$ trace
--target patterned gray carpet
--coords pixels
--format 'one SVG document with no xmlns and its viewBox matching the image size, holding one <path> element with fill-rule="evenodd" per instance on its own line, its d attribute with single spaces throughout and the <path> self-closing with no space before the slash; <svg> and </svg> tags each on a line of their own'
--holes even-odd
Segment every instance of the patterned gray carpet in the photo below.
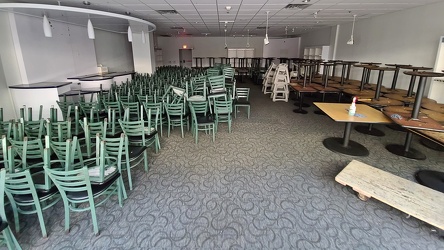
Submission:
<svg viewBox="0 0 444 250">
<path fill-rule="evenodd" d="M 405 134 L 378 125 L 387 135 L 381 138 L 352 132 L 351 138 L 364 144 L 370 151 L 369 157 L 352 157 L 331 152 L 322 145 L 323 138 L 342 135 L 344 125 L 333 121 L 326 116 L 313 114 L 315 108 L 310 106 L 308 115 L 295 114 L 293 102 L 272 102 L 269 97 L 260 93 L 260 86 L 248 84 L 251 89 L 251 118 L 247 120 L 245 111 L 239 112 L 230 135 L 227 131 L 227 125 L 220 125 L 216 138 L 216 143 L 212 143 L 209 135 L 201 133 L 196 145 L 189 131 L 182 139 L 178 128 L 174 129 L 169 139 L 165 135 L 161 139 L 162 149 L 156 156 L 151 150 L 149 174 L 138 167 L 133 170 L 133 190 L 128 192 L 128 198 L 121 209 L 115 197 L 97 209 L 100 235 L 94 236 L 89 212 L 71 214 L 71 232 L 64 234 L 63 206 L 61 202 L 44 213 L 49 238 L 42 238 L 36 215 L 20 216 L 23 230 L 16 236 L 23 249 L 339 249 L 444 249 L 444 240 L 431 231 L 430 226 L 374 199 L 364 202 L 358 199 L 350 188 L 342 186 L 334 181 L 335 175 L 352 160 L 356 159 L 412 181 L 414 172 L 421 169 L 444 170 L 444 154 L 424 148 L 414 137 L 414 147 L 425 153 L 428 158 L 424 161 L 409 160 L 393 155 L 384 148 L 385 144 L 395 142 L 404 143 Z"/>
</svg>

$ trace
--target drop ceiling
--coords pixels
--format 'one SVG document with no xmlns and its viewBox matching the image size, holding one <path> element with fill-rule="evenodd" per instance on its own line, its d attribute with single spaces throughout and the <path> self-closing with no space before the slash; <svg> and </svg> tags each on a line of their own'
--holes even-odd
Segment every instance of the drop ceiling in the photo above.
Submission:
<svg viewBox="0 0 444 250">
<path fill-rule="evenodd" d="M 353 15 L 357 15 L 357 20 L 376 16 L 438 2 L 443 0 L 312 0 L 306 3 L 301 0 L 162 0 L 89 0 L 90 5 L 84 5 L 83 0 L 62 0 L 58 1 L 48 0 L 13 1 L 0 0 L 0 2 L 33 3 L 60 5 L 106 11 L 122 14 L 126 14 L 152 22 L 157 26 L 156 34 L 162 36 L 224 36 L 225 28 L 227 36 L 246 36 L 247 34 L 261 36 L 265 35 L 265 30 L 267 11 L 269 11 L 269 37 L 292 37 L 317 29 L 353 21 Z M 121 23 L 112 24 L 111 20 L 106 29 L 124 32 L 125 25 Z M 310 4 L 305 8 L 284 8 L 289 4 Z M 178 14 L 160 14 L 159 10 L 176 10 Z M 230 5 L 231 9 L 228 12 L 226 7 Z"/>
</svg>

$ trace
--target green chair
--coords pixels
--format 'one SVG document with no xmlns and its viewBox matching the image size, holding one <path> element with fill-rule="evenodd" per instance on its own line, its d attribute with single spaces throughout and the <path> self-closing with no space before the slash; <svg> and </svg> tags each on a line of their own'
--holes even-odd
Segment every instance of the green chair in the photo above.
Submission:
<svg viewBox="0 0 444 250">
<path fill-rule="evenodd" d="M 191 129 L 192 133 L 195 138 L 195 142 L 197 145 L 198 141 L 198 131 L 205 131 L 207 134 L 208 132 L 212 134 L 212 140 L 214 143 L 215 139 L 215 123 L 212 116 L 209 116 L 209 111 L 208 102 L 204 101 L 202 102 L 189 102 L 190 111 L 192 119 L 191 125 Z"/>
<path fill-rule="evenodd" d="M 128 137 L 129 141 L 129 145 L 141 146 L 145 146 L 149 147 L 149 146 L 153 145 L 156 153 L 160 150 L 160 143 L 157 130 L 150 128 L 145 128 L 145 120 L 135 121 L 123 121 L 119 119 L 119 123 L 123 131 Z"/>
<path fill-rule="evenodd" d="M 231 133 L 232 113 L 232 100 L 225 101 L 221 100 L 215 100 L 214 103 L 214 110 L 216 126 L 215 130 L 216 130 L 217 133 L 218 124 L 221 122 L 226 122 L 228 125 L 228 129 L 229 133 Z"/>
<path fill-rule="evenodd" d="M 36 213 L 39 219 L 41 229 L 43 237 L 47 237 L 47 234 L 42 211 L 56 204 L 60 199 L 60 194 L 55 186 L 49 190 L 37 189 L 34 185 L 29 168 L 20 172 L 10 173 L 6 174 L 5 188 L 6 194 L 10 202 L 14 214 L 15 228 L 16 232 L 20 231 L 19 217 L 18 214 L 34 214 Z"/>
<path fill-rule="evenodd" d="M 65 231 L 69 233 L 70 223 L 70 211 L 76 212 L 91 211 L 91 214 L 93 222 L 93 227 L 95 235 L 99 234 L 96 212 L 96 207 L 104 203 L 114 194 L 118 195 L 119 204 L 122 208 L 122 184 L 121 175 L 118 171 L 105 181 L 94 185 L 91 182 L 88 168 L 84 167 L 80 169 L 67 171 L 55 169 L 51 169 L 45 166 L 44 168 L 59 190 L 63 200 L 65 212 Z M 87 203 L 87 206 L 78 206 L 83 203 Z M 106 197 L 103 200 L 98 198 L 102 196 Z M 96 200 L 98 201 L 96 205 Z"/>
<path fill-rule="evenodd" d="M 50 140 L 49 136 L 45 136 L 45 150 L 48 150 L 49 153 L 54 152 L 58 160 L 52 159 L 51 158 L 49 163 L 47 159 L 44 162 L 46 166 L 48 166 L 53 163 L 57 162 L 58 168 L 62 168 L 66 171 L 80 168 L 84 166 L 85 164 L 78 140 L 76 136 L 63 142 L 54 141 Z"/>
<path fill-rule="evenodd" d="M 42 119 L 35 121 L 24 121 L 23 117 L 22 119 L 21 117 L 20 122 L 20 123 L 24 124 L 22 125 L 24 129 L 24 134 L 29 138 L 35 138 L 42 139 L 44 135 L 44 119 Z"/>
<path fill-rule="evenodd" d="M 121 101 L 122 107 L 123 107 L 125 112 L 124 119 L 125 120 L 139 120 L 141 116 L 140 107 L 138 102 L 125 102 Z"/>
<path fill-rule="evenodd" d="M 63 121 L 53 122 L 48 119 L 46 121 L 46 135 L 50 136 L 51 140 L 56 140 L 60 142 L 63 142 L 73 137 L 71 126 L 72 126 L 71 119 L 72 118 L 68 118 L 67 121 Z"/>
<path fill-rule="evenodd" d="M 41 171 L 44 164 L 44 154 L 43 156 L 44 149 L 43 144 L 41 139 L 28 140 L 27 136 L 22 141 L 10 139 L 8 140 L 13 147 L 15 155 L 19 156 L 22 162 L 22 169 L 29 169 L 33 168 L 33 173 Z"/>
<path fill-rule="evenodd" d="M 156 103 L 148 102 L 143 102 L 143 108 L 146 114 L 150 113 L 150 125 L 156 129 L 157 131 L 161 131 L 160 132 L 161 137 L 163 134 L 163 116 L 162 112 L 163 108 L 163 103 L 161 102 Z"/>
<path fill-rule="evenodd" d="M 4 200 L 5 194 L 5 189 L 6 171 L 7 170 L 4 169 L 0 170 L 0 218 L 1 216 L 0 230 L 3 236 L 0 240 L 1 243 L 5 243 L 8 249 L 19 249 L 21 250 L 21 248 L 9 226 L 6 215 L 5 210 L 5 204 Z"/>
<path fill-rule="evenodd" d="M 249 96 L 250 88 L 236 88 L 235 92 L 234 109 L 234 116 L 236 119 L 238 110 L 239 107 L 246 107 L 247 111 L 247 116 L 249 120 L 250 116 L 250 107 Z"/>
<path fill-rule="evenodd" d="M 188 129 L 189 127 L 188 117 L 185 113 L 185 107 L 184 103 L 165 103 L 164 106 L 166 111 L 168 124 L 168 138 L 170 135 L 170 131 L 172 127 L 179 127 L 180 125 L 181 131 L 181 135 L 183 139 L 184 137 L 184 124 L 186 123 Z"/>
<path fill-rule="evenodd" d="M 127 171 L 129 187 L 131 191 L 133 187 L 132 182 L 131 168 L 136 166 L 143 160 L 146 173 L 148 170 L 148 158 L 146 150 L 148 148 L 145 146 L 135 146 L 133 145 L 129 146 L 128 138 L 123 132 L 119 138 L 100 138 L 105 141 L 105 152 L 106 156 L 116 157 L 117 159 L 118 168 Z"/>
<path fill-rule="evenodd" d="M 114 110 L 116 115 L 119 118 L 117 119 L 122 119 L 123 110 L 120 102 L 118 101 L 103 101 L 103 103 L 105 107 L 106 110 L 108 110 L 108 114 L 109 114 L 109 110 Z M 111 121 L 110 119 L 107 120 Z"/>
</svg>

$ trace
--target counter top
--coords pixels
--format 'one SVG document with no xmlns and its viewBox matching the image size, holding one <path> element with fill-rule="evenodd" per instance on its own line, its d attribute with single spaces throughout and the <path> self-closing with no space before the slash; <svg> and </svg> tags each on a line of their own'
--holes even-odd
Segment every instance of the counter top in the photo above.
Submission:
<svg viewBox="0 0 444 250">
<path fill-rule="evenodd" d="M 25 84 L 9 86 L 9 88 L 14 89 L 40 89 L 53 88 L 57 88 L 71 84 L 71 82 L 38 82 L 40 83 Z"/>
<path fill-rule="evenodd" d="M 112 77 L 127 75 L 136 73 L 134 71 L 131 71 L 127 72 L 112 72 L 101 74 L 99 73 L 86 75 L 70 77 L 66 79 L 77 79 L 81 81 L 88 81 L 107 80 L 114 78 Z"/>
</svg>

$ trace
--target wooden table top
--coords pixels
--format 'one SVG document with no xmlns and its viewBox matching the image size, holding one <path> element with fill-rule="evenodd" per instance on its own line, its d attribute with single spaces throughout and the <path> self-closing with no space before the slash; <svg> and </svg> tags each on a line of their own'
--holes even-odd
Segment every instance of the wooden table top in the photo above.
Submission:
<svg viewBox="0 0 444 250">
<path fill-rule="evenodd" d="M 337 122 L 367 123 L 392 123 L 392 121 L 380 111 L 373 108 L 367 105 L 363 104 L 356 104 L 356 112 L 354 116 L 348 116 L 348 110 L 351 104 L 345 103 L 330 103 L 314 102 L 313 104 L 317 106 L 321 110 L 324 112 L 331 118 Z"/>
<path fill-rule="evenodd" d="M 421 136 L 431 140 L 436 143 L 442 146 L 444 146 L 444 133 L 442 132 L 423 130 L 421 130 L 411 129 L 409 130 Z"/>
<path fill-rule="evenodd" d="M 385 111 L 383 112 L 389 117 L 396 123 L 405 128 L 412 129 L 424 130 L 435 131 L 439 131 L 444 132 L 444 127 L 439 123 L 421 112 L 418 116 L 418 119 L 412 119 L 410 113 L 391 112 Z"/>
</svg>

